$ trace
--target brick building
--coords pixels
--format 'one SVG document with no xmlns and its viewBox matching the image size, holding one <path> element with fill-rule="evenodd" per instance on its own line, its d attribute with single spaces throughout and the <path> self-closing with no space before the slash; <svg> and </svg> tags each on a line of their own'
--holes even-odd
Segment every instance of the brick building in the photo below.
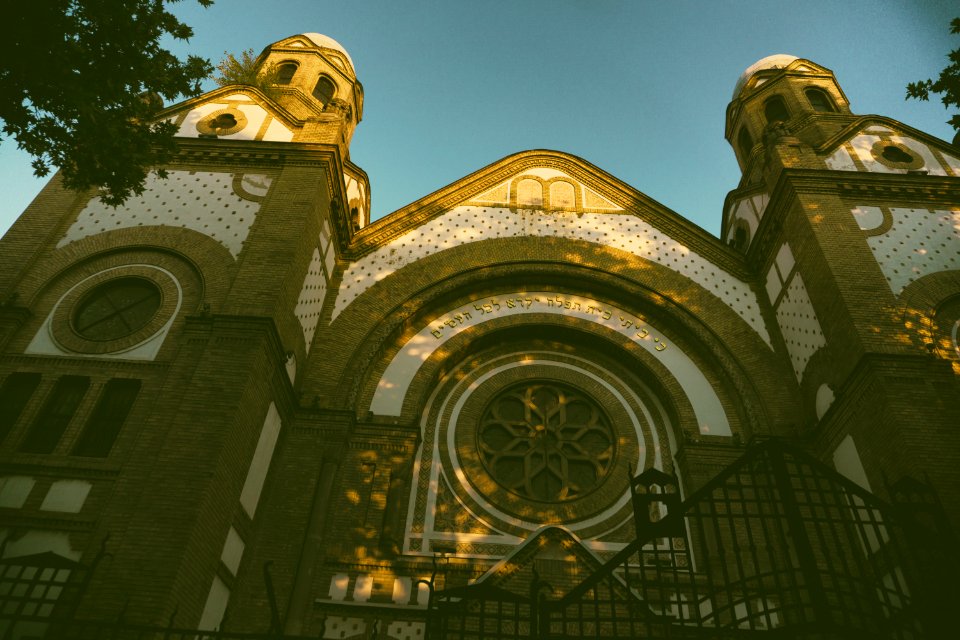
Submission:
<svg viewBox="0 0 960 640">
<path fill-rule="evenodd" d="M 524 596 L 534 583 L 559 598 L 627 549 L 641 533 L 634 476 L 655 468 L 686 500 L 762 442 L 784 442 L 840 473 L 830 479 L 857 513 L 884 513 L 900 478 L 925 479 L 954 528 L 960 520 L 960 149 L 886 117 L 854 115 L 833 73 L 813 62 L 782 55 L 765 58 L 742 73 L 727 111 L 726 132 L 744 176 L 723 204 L 721 239 L 580 158 L 550 150 L 523 151 L 486 167 L 375 222 L 369 222 L 371 185 L 349 156 L 350 137 L 363 116 L 363 90 L 346 50 L 328 37 L 304 33 L 270 45 L 260 59 L 281 69 L 275 98 L 248 86 L 227 86 L 169 108 L 163 114 L 179 127 L 180 149 L 166 180 L 150 178 L 147 191 L 113 211 L 92 194 L 66 191 L 55 177 L 0 242 L 0 534 L 7 579 L 3 632 L 28 638 L 62 610 L 77 618 L 184 627 L 328 637 L 423 638 L 429 594 L 472 584 Z M 789 624 L 792 615 L 776 594 L 728 600 L 748 613 L 710 622 L 704 599 L 695 608 L 705 626 L 760 629 Z M 664 561 L 700 577 L 721 533 L 699 535 L 688 525 L 655 538 L 689 545 L 692 559 Z M 875 573 L 888 616 L 916 593 L 899 564 Z M 895 539 L 890 518 L 869 515 L 871 554 Z M 694 596 L 662 596 L 656 615 L 684 619 Z M 828 557 L 835 537 L 810 543 L 812 559 Z M 749 524 L 732 538 L 757 549 Z M 650 523 L 681 514 L 659 505 Z M 634 586 L 620 571 L 614 591 Z"/>
</svg>

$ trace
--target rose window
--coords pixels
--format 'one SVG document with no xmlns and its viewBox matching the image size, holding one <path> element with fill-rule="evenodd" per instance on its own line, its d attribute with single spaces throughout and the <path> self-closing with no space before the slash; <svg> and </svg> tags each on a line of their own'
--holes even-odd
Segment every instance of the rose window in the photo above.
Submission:
<svg viewBox="0 0 960 640">
<path fill-rule="evenodd" d="M 508 490 L 523 497 L 543 501 L 564 501 L 579 498 L 596 486 L 608 472 L 613 463 L 615 440 L 608 418 L 595 402 L 580 391 L 558 383 L 534 382 L 511 388 L 496 397 L 484 412 L 477 431 L 477 444 L 480 457 L 491 476 Z"/>
</svg>

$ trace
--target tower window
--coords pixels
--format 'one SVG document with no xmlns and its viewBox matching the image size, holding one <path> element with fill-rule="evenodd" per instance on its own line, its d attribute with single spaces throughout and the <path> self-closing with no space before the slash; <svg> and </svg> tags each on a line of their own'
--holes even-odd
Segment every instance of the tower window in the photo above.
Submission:
<svg viewBox="0 0 960 640">
<path fill-rule="evenodd" d="M 818 112 L 835 112 L 836 110 L 830 98 L 823 90 L 816 88 L 809 88 L 805 90 L 805 94 L 813 109 Z"/>
<path fill-rule="evenodd" d="M 45 454 L 53 452 L 77 409 L 89 386 L 89 378 L 78 376 L 61 376 L 48 395 L 42 408 L 20 446 L 21 452 Z"/>
<path fill-rule="evenodd" d="M 11 431 L 39 384 L 41 377 L 39 373 L 11 373 L 0 387 L 0 443 L 4 440 L 7 434 Z"/>
<path fill-rule="evenodd" d="M 73 450 L 71 455 L 97 457 L 107 457 L 123 425 L 140 389 L 141 381 L 131 379 L 113 379 L 106 384 L 94 410 L 86 424 Z"/>
<path fill-rule="evenodd" d="M 764 113 L 768 123 L 779 121 L 785 121 L 789 119 L 789 112 L 781 96 L 774 96 L 767 100 L 764 105 Z"/>
<path fill-rule="evenodd" d="M 729 243 L 734 249 L 741 251 L 745 251 L 749 243 L 749 231 L 741 221 L 736 227 Z"/>
<path fill-rule="evenodd" d="M 738 145 L 741 157 L 744 161 L 748 157 L 753 147 L 753 141 L 746 127 L 742 127 L 739 132 L 738 137 Z"/>
<path fill-rule="evenodd" d="M 336 87 L 332 80 L 327 76 L 321 75 L 318 80 L 312 93 L 313 97 L 325 105 L 329 103 L 336 93 Z"/>
<path fill-rule="evenodd" d="M 290 84 L 294 75 L 298 68 L 298 64 L 291 62 L 287 62 L 279 65 L 277 72 L 277 84 L 286 85 Z"/>
</svg>

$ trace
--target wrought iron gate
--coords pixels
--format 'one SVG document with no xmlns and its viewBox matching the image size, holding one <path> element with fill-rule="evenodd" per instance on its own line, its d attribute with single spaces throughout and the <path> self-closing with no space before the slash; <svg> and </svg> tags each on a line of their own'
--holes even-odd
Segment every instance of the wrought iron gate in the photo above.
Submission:
<svg viewBox="0 0 960 640">
<path fill-rule="evenodd" d="M 890 488 L 895 504 L 884 502 L 799 449 L 773 439 L 752 447 L 744 456 L 681 503 L 676 479 L 651 469 L 632 480 L 637 539 L 560 599 L 547 599 L 545 585 L 535 578 L 526 597 L 480 584 L 435 592 L 429 608 L 428 631 L 430 639 L 561 638 L 739 638 L 744 637 L 817 639 L 877 638 L 902 640 L 948 638 L 955 632 L 952 610 L 960 600 L 960 575 L 953 540 L 934 496 L 922 483 L 907 480 Z"/>
</svg>

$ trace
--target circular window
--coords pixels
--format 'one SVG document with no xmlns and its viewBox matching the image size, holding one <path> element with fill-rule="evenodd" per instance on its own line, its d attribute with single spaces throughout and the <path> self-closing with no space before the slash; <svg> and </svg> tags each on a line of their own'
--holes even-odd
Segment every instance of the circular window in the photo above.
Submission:
<svg viewBox="0 0 960 640">
<path fill-rule="evenodd" d="M 877 161 L 886 166 L 894 169 L 915 170 L 924 167 L 924 159 L 904 144 L 890 141 L 880 140 L 873 145 L 871 152 L 873 156 Z"/>
<path fill-rule="evenodd" d="M 159 288 L 148 279 L 133 277 L 125 277 L 111 280 L 96 287 L 86 295 L 78 305 L 73 317 L 73 328 L 81 336 L 90 340 L 103 341 L 119 339 L 140 330 L 152 320 L 160 307 L 162 298 Z"/>
<path fill-rule="evenodd" d="M 908 153 L 896 146 L 888 145 L 883 148 L 882 156 L 890 162 L 901 163 L 908 163 L 912 162 L 914 158 Z"/>
<path fill-rule="evenodd" d="M 237 109 L 231 108 L 216 111 L 199 120 L 195 125 L 198 132 L 202 135 L 228 136 L 240 131 L 247 125 L 247 119 L 243 112 Z"/>
<path fill-rule="evenodd" d="M 484 412 L 477 430 L 477 448 L 482 462 L 488 473 L 507 490 L 524 498 L 550 502 L 565 501 L 579 498 L 599 484 L 610 469 L 614 460 L 615 440 L 608 418 L 594 400 L 571 387 L 551 382 L 533 382 L 510 388 L 493 399 Z"/>
</svg>

